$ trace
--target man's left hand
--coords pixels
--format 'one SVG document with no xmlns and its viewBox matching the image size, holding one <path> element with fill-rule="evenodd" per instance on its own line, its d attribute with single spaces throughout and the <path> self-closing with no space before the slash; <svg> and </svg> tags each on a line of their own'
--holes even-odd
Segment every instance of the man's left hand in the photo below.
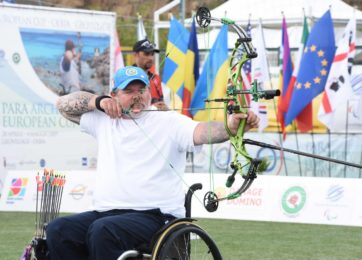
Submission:
<svg viewBox="0 0 362 260">
<path fill-rule="evenodd" d="M 252 128 L 258 128 L 260 119 L 259 118 L 256 114 L 249 110 L 247 114 L 241 113 L 234 113 L 230 115 L 228 115 L 228 126 L 232 133 L 235 134 L 236 134 L 239 127 L 240 123 L 241 120 L 246 119 L 246 124 L 245 131 L 249 131 Z"/>
</svg>

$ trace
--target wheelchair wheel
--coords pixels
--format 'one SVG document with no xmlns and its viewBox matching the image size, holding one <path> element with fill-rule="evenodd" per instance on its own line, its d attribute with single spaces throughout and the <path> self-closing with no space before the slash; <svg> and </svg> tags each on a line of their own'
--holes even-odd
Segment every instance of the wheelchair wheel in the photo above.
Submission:
<svg viewBox="0 0 362 260">
<path fill-rule="evenodd" d="M 172 232 L 162 244 L 159 248 L 155 253 L 157 254 L 156 259 L 163 260 L 199 260 L 208 259 L 221 260 L 222 258 L 220 253 L 216 245 L 206 232 L 196 225 L 191 223 L 189 223 Z"/>
</svg>

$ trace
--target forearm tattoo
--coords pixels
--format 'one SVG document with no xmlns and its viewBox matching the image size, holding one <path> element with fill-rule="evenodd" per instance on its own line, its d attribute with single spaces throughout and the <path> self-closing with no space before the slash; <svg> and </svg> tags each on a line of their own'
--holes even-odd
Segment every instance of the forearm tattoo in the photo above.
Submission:
<svg viewBox="0 0 362 260">
<path fill-rule="evenodd" d="M 200 133 L 200 140 L 202 144 L 215 143 L 219 143 L 227 141 L 229 138 L 222 122 L 204 122 L 204 129 L 205 130 Z"/>
<path fill-rule="evenodd" d="M 87 112 L 94 110 L 94 108 L 89 106 L 89 102 L 95 95 L 87 92 L 79 91 L 80 92 L 75 92 L 65 96 L 63 96 L 59 98 L 57 103 L 57 107 L 59 111 L 64 117 L 73 122 L 79 124 L 81 115 Z"/>
</svg>

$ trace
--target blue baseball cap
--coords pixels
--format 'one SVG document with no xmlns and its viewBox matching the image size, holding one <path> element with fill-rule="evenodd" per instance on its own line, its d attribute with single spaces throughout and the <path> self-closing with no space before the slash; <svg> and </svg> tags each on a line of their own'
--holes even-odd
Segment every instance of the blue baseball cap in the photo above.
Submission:
<svg viewBox="0 0 362 260">
<path fill-rule="evenodd" d="M 113 80 L 114 78 L 114 85 L 112 89 L 112 93 L 118 89 L 124 90 L 130 83 L 137 80 L 143 82 L 148 88 L 150 84 L 150 83 L 147 75 L 143 69 L 138 67 L 132 66 L 127 66 L 118 70 L 115 74 Z"/>
</svg>

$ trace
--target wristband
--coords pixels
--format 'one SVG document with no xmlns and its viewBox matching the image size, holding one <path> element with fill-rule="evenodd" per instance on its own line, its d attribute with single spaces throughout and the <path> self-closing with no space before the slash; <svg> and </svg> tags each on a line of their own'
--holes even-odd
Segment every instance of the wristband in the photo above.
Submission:
<svg viewBox="0 0 362 260">
<path fill-rule="evenodd" d="M 100 111 L 104 112 L 106 111 L 102 108 L 101 108 L 100 104 L 101 100 L 106 98 L 110 98 L 112 97 L 105 95 L 101 95 L 103 96 L 98 96 L 95 100 L 95 104 L 96 108 Z"/>
</svg>

